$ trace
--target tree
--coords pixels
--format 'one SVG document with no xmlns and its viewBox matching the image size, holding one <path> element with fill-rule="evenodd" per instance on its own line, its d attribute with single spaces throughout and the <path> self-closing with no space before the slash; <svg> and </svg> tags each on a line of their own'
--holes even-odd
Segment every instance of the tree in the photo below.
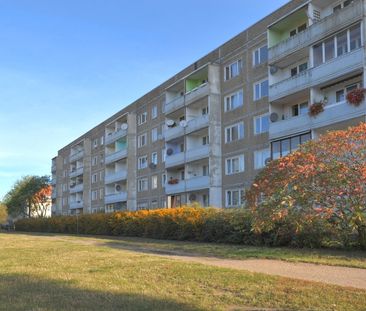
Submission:
<svg viewBox="0 0 366 311">
<path fill-rule="evenodd" d="M 45 217 L 45 212 L 46 204 L 48 204 L 50 199 L 51 191 L 51 187 L 49 183 L 49 176 L 25 176 L 20 180 L 16 182 L 11 190 L 7 193 L 3 202 L 7 205 L 9 214 L 13 216 L 23 216 L 30 217 L 34 216 Z"/>
<path fill-rule="evenodd" d="M 4 223 L 6 222 L 8 217 L 7 208 L 5 204 L 0 203 L 0 224 Z"/>
<path fill-rule="evenodd" d="M 304 234 L 310 234 L 309 230 L 320 230 L 323 235 L 328 233 L 326 227 L 330 228 L 341 237 L 344 245 L 351 243 L 352 237 L 356 236 L 359 246 L 366 249 L 366 124 L 362 123 L 358 126 L 346 130 L 330 132 L 322 136 L 318 140 L 309 142 L 301 146 L 299 150 L 285 157 L 271 162 L 256 178 L 246 195 L 247 202 L 253 213 L 254 219 L 254 229 L 258 232 L 264 232 L 274 230 L 281 230 L 279 224 L 287 224 L 287 228 L 294 237 Z"/>
</svg>

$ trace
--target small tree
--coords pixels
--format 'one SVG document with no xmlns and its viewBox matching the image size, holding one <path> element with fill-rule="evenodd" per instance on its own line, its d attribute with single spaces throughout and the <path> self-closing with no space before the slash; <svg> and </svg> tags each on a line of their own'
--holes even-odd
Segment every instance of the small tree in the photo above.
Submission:
<svg viewBox="0 0 366 311">
<path fill-rule="evenodd" d="M 7 208 L 5 204 L 0 203 L 0 224 L 4 223 L 6 222 L 8 217 Z"/>
<path fill-rule="evenodd" d="M 13 216 L 22 216 L 31 217 L 35 215 L 40 216 L 45 216 L 45 205 L 51 194 L 51 188 L 49 184 L 49 176 L 27 176 L 16 182 L 11 190 L 7 193 L 3 202 L 7 205 L 9 214 Z"/>
<path fill-rule="evenodd" d="M 253 212 L 254 218 L 254 229 L 259 232 L 284 229 L 278 224 L 286 224 L 294 238 L 310 233 L 309 230 L 319 230 L 324 236 L 329 233 L 323 230 L 329 226 L 342 236 L 344 244 L 349 244 L 351 236 L 356 235 L 360 246 L 366 249 L 366 123 L 346 130 L 330 132 L 322 136 L 319 140 L 306 143 L 297 151 L 285 157 L 271 162 L 257 177 L 246 195 L 247 202 Z"/>
</svg>

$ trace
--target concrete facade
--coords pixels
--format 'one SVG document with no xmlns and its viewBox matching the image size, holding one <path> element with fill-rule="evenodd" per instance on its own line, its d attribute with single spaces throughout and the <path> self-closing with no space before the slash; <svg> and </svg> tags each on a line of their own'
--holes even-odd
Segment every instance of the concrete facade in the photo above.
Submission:
<svg viewBox="0 0 366 311">
<path fill-rule="evenodd" d="M 293 0 L 200 59 L 63 148 L 52 161 L 53 215 L 174 207 L 195 202 L 205 206 L 232 207 L 243 205 L 242 194 L 269 159 L 284 155 L 296 149 L 299 144 L 328 130 L 342 128 L 365 121 L 366 109 L 365 102 L 355 108 L 345 101 L 345 95 L 351 88 L 364 86 L 365 56 L 364 38 L 365 28 L 365 0 L 345 1 L 323 0 Z M 314 118 L 307 114 L 310 104 L 324 100 L 324 111 Z"/>
</svg>

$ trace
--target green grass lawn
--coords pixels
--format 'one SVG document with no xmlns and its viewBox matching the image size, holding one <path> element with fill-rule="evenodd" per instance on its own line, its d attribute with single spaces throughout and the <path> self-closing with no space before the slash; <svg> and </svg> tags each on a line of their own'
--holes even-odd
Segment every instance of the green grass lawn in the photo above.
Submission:
<svg viewBox="0 0 366 311">
<path fill-rule="evenodd" d="M 116 240 L 92 239 L 66 236 L 11 234 L 0 234 L 0 310 L 175 310 L 247 310 L 254 307 L 299 310 L 364 310 L 366 303 L 366 291 L 308 282 L 202 265 L 181 262 L 115 247 Z M 129 240 L 124 243 L 137 243 Z M 153 243 L 151 240 L 140 243 Z"/>
<path fill-rule="evenodd" d="M 91 239 L 95 240 L 96 244 L 101 246 L 106 245 L 113 247 L 129 249 L 137 249 L 154 252 L 162 252 L 166 251 L 179 252 L 191 254 L 195 254 L 205 256 L 212 256 L 233 259 L 250 259 L 254 258 L 261 259 L 275 259 L 293 262 L 301 262 L 339 266 L 362 268 L 366 269 L 366 251 L 354 251 L 328 250 L 284 248 L 257 247 L 238 245 L 233 245 L 209 243 L 200 243 L 173 241 L 133 238 L 94 237 L 82 236 L 81 239 L 87 241 Z"/>
</svg>

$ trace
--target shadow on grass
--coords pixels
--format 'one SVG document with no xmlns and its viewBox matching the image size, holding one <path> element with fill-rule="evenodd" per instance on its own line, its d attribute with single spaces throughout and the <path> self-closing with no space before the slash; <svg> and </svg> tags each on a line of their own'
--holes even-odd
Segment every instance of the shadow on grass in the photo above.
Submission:
<svg viewBox="0 0 366 311">
<path fill-rule="evenodd" d="M 142 294 L 116 293 L 96 291 L 78 288 L 71 283 L 59 281 L 41 279 L 30 276 L 13 275 L 0 275 L 0 310 L 101 310 L 162 310 L 184 310 L 182 311 L 201 310 L 195 307 L 169 300 L 150 297 Z"/>
</svg>

